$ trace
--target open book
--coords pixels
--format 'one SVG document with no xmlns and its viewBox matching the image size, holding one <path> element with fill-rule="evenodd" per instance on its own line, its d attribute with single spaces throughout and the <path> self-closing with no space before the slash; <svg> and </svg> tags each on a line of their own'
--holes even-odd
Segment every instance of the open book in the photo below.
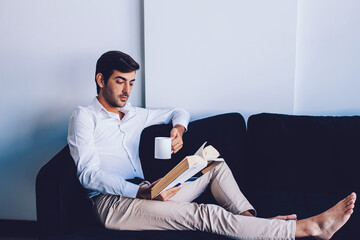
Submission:
<svg viewBox="0 0 360 240">
<path fill-rule="evenodd" d="M 225 160 L 221 158 L 218 158 L 220 155 L 216 149 L 210 145 L 205 147 L 206 141 L 194 155 L 186 157 L 169 172 L 157 183 L 152 187 L 151 192 L 151 198 L 153 199 L 162 192 L 175 186 L 183 183 L 201 171 L 204 174 L 211 169 L 217 165 L 213 162 L 220 162 Z"/>
</svg>

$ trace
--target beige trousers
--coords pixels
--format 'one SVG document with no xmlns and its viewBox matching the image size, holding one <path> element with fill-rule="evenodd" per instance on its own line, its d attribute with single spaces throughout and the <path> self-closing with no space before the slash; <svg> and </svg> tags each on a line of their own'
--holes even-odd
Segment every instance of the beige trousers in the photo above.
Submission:
<svg viewBox="0 0 360 240">
<path fill-rule="evenodd" d="M 296 221 L 275 220 L 271 220 L 260 218 L 239 215 L 243 212 L 248 210 L 256 213 L 254 209 L 241 192 L 227 164 L 224 162 L 215 167 L 195 181 L 184 183 L 180 191 L 173 197 L 169 200 L 165 202 L 154 200 L 148 200 L 111 195 L 101 195 L 95 198 L 94 203 L 95 210 L 100 220 L 106 228 L 121 230 L 197 230 L 215 233 L 236 239 L 295 239 Z M 196 198 L 209 186 L 214 197 L 220 206 L 212 204 L 199 204 L 191 202 Z M 146 182 L 144 184 L 150 184 Z"/>
</svg>

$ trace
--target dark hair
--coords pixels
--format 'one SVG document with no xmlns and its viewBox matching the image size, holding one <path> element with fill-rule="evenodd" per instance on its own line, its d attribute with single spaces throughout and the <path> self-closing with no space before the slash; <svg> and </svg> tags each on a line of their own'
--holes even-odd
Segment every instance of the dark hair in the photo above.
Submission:
<svg viewBox="0 0 360 240">
<path fill-rule="evenodd" d="M 99 93 L 100 89 L 99 84 L 98 86 L 96 79 L 96 75 L 101 72 L 104 78 L 105 84 L 108 82 L 109 77 L 113 74 L 114 70 L 121 71 L 119 72 L 127 73 L 138 70 L 140 67 L 138 63 L 132 58 L 128 55 L 120 51 L 109 51 L 105 53 L 98 59 L 96 66 L 95 80 L 97 87 L 97 93 Z"/>
</svg>

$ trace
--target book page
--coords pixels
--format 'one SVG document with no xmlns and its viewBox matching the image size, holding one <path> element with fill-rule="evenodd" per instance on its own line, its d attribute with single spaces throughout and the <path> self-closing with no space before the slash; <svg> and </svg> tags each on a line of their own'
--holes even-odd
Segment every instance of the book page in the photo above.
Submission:
<svg viewBox="0 0 360 240">
<path fill-rule="evenodd" d="M 204 151 L 204 146 L 205 146 L 207 142 L 204 142 L 203 144 L 197 151 L 194 155 L 196 155 L 202 157 L 204 160 L 205 158 L 204 153 L 203 149 Z"/>
<path fill-rule="evenodd" d="M 175 186 L 180 183 L 181 184 L 183 183 L 196 174 L 203 169 L 206 165 L 205 165 L 201 163 L 197 163 L 190 168 L 185 171 L 175 179 L 167 186 L 161 191 L 160 190 L 159 195 L 160 193 L 169 189 Z"/>
<path fill-rule="evenodd" d="M 205 147 L 203 151 L 204 155 L 206 160 L 211 161 L 209 160 L 214 161 L 219 161 L 218 158 L 220 156 L 219 152 L 212 146 L 210 145 L 206 147 Z M 222 160 L 223 162 L 223 159 Z"/>
<path fill-rule="evenodd" d="M 218 158 L 220 155 L 220 153 L 211 145 L 205 147 L 205 146 L 207 142 L 205 142 L 197 151 L 194 155 L 195 155 L 199 156 L 208 161 L 224 161 L 224 159 L 222 158 Z"/>
</svg>

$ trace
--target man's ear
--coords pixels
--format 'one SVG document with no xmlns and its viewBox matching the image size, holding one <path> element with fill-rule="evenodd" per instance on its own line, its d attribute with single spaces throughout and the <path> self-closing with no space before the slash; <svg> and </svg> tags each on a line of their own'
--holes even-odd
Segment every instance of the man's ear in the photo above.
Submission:
<svg viewBox="0 0 360 240">
<path fill-rule="evenodd" d="M 103 88 L 104 86 L 104 79 L 102 73 L 98 73 L 96 76 L 96 80 L 98 85 L 99 85 L 100 88 Z"/>
</svg>

